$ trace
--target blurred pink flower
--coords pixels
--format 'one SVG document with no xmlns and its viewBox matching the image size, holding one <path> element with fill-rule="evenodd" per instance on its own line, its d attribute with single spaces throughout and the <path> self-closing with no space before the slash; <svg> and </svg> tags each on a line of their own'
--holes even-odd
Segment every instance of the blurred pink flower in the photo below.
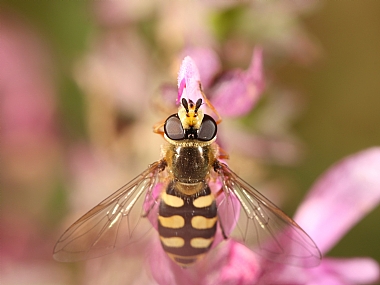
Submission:
<svg viewBox="0 0 380 285">
<path fill-rule="evenodd" d="M 151 13 L 153 9 L 156 4 L 152 1 L 146 0 L 132 0 L 128 1 L 118 0 L 108 0 L 106 1 L 95 1 L 91 3 L 95 17 L 98 23 L 105 26 L 111 27 L 115 27 L 129 23 L 135 22 L 147 16 Z"/>
<path fill-rule="evenodd" d="M 50 205 L 54 187 L 59 175 L 60 147 L 56 117 L 56 89 L 51 54 L 41 37 L 30 24 L 21 16 L 2 7 L 0 14 L 0 94 L 1 98 L 0 111 L 0 154 L 2 191 L 0 205 L 1 212 L 0 217 L 0 274 L 1 284 L 68 284 L 67 271 L 56 264 L 50 264 L 51 252 L 51 223 L 55 217 L 46 212 Z"/>
<path fill-rule="evenodd" d="M 57 130 L 55 121 L 55 102 L 56 92 L 52 75 L 52 64 L 48 49 L 42 41 L 34 31 L 14 15 L 3 12 L 0 16 L 0 23 L 1 27 L 0 34 L 0 81 L 1 103 L 0 107 L 1 125 L 1 131 L 0 135 L 2 164 L 6 164 L 1 173 L 8 182 L 15 181 L 23 183 L 46 183 L 51 177 L 53 169 L 51 166 L 57 158 L 58 143 Z M 29 191 L 33 188 L 28 185 Z M 38 190 L 44 187 L 39 186 Z"/>
<path fill-rule="evenodd" d="M 216 12 L 214 8 L 207 5 L 207 2 L 191 1 L 173 2 L 161 1 L 157 8 L 157 20 L 155 32 L 155 38 L 160 46 L 169 51 L 178 50 L 182 49 L 184 45 L 188 44 L 193 45 L 204 45 L 211 46 L 216 42 L 212 29 L 208 24 L 209 18 L 212 12 Z"/>
<path fill-rule="evenodd" d="M 75 64 L 74 76 L 86 99 L 86 121 L 90 140 L 92 145 L 106 150 L 121 159 L 125 154 L 126 148 L 130 148 L 129 143 L 131 132 L 139 124 L 143 123 L 145 119 L 151 113 L 146 111 L 149 107 L 149 96 L 145 96 L 152 93 L 152 80 L 149 55 L 146 46 L 134 29 L 123 29 L 115 31 L 111 29 L 106 29 L 101 33 L 97 34 L 92 40 L 90 50 Z"/>
<path fill-rule="evenodd" d="M 0 17 L 0 90 L 1 96 L 0 113 L 1 121 L 0 134 L 1 176 L 3 189 L 1 203 L 1 221 L 13 220 L 12 227 L 8 228 L 9 231 L 0 231 L 0 240 L 5 234 L 10 236 L 19 230 L 28 232 L 21 235 L 19 240 L 20 246 L 31 241 L 31 236 L 40 234 L 34 227 L 26 228 L 25 224 L 37 226 L 47 221 L 44 211 L 57 175 L 57 169 L 59 158 L 59 147 L 57 127 L 55 119 L 56 108 L 55 103 L 56 92 L 52 75 L 52 64 L 48 49 L 36 32 L 22 21 L 17 15 L 1 10 Z M 11 248 L 17 249 L 17 244 L 3 247 L 12 254 Z M 28 251 L 23 251 L 24 258 Z M 35 230 L 34 235 L 31 230 Z"/>
<path fill-rule="evenodd" d="M 100 109 L 103 111 L 104 106 L 111 105 L 114 109 L 118 109 L 122 110 L 126 113 L 138 116 L 147 108 L 149 98 L 145 95 L 150 93 L 150 78 L 149 57 L 145 44 L 133 29 L 114 32 L 107 31 L 92 39 L 91 49 L 87 53 L 76 65 L 74 72 L 75 78 L 79 85 L 83 90 L 85 95 L 89 96 L 89 103 L 102 101 Z M 105 114 L 99 113 L 95 117 L 103 117 Z"/>
<path fill-rule="evenodd" d="M 213 86 L 206 86 L 210 89 L 208 92 L 215 108 L 221 112 L 225 117 L 233 117 L 246 115 L 256 104 L 260 98 L 265 88 L 265 81 L 263 73 L 262 50 L 260 47 L 256 47 L 254 50 L 250 65 L 246 71 L 243 71 L 238 69 L 229 71 L 224 74 L 215 82 Z"/>
<path fill-rule="evenodd" d="M 348 157 L 337 163 L 318 179 L 311 189 L 295 215 L 295 220 L 314 240 L 324 255 L 342 238 L 344 234 L 380 203 L 380 147 L 373 147 Z M 263 268 L 259 284 L 370 284 L 380 281 L 380 268 L 378 263 L 370 258 L 354 258 L 342 259 L 325 257 L 319 267 L 313 268 L 298 268 L 265 262 Z"/>
</svg>

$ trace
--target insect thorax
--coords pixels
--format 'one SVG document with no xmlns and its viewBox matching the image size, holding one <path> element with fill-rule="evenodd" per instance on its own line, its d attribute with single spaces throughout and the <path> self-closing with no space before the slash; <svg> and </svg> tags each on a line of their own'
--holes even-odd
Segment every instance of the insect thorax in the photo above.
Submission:
<svg viewBox="0 0 380 285">
<path fill-rule="evenodd" d="M 213 144 L 199 142 L 190 140 L 188 141 L 184 141 L 180 143 L 170 144 L 169 145 L 166 150 L 165 156 L 168 166 L 168 170 L 174 180 L 187 184 L 197 183 L 205 180 L 210 171 L 215 160 L 216 154 L 215 148 Z"/>
</svg>

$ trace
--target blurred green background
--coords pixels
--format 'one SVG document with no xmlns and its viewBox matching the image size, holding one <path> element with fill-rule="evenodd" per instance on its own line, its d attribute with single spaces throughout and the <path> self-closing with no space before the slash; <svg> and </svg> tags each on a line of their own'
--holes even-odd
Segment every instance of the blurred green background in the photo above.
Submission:
<svg viewBox="0 0 380 285">
<path fill-rule="evenodd" d="M 316 7 L 302 14 L 299 19 L 302 26 L 317 46 L 317 55 L 311 63 L 300 64 L 289 58 L 271 58 L 280 62 L 267 64 L 266 72 L 270 78 L 268 85 L 275 81 L 278 86 L 285 86 L 294 90 L 301 96 L 304 107 L 301 114 L 294 122 L 293 131 L 304 142 L 306 149 L 305 156 L 299 165 L 288 167 L 271 167 L 273 172 L 291 177 L 295 181 L 298 191 L 294 195 L 294 203 L 289 203 L 283 207 L 287 212 L 292 213 L 306 192 L 318 176 L 336 161 L 350 154 L 375 145 L 379 145 L 380 139 L 379 123 L 380 115 L 380 1 L 365 0 L 363 1 L 317 1 Z M 108 29 L 98 23 L 93 14 L 92 1 L 37 0 L 31 1 L 5 0 L 0 5 L 3 13 L 11 12 L 33 28 L 51 50 L 54 64 L 54 77 L 57 84 L 58 96 L 58 119 L 63 145 L 67 146 L 77 141 L 88 141 L 89 132 L 86 126 L 86 99 L 73 77 L 73 67 L 80 57 L 88 52 L 91 37 Z M 377 207 L 344 237 L 329 255 L 342 257 L 357 256 L 369 256 L 380 261 L 379 228 L 380 207 Z M 153 25 L 158 16 L 153 12 L 151 16 L 130 24 L 144 35 L 144 40 L 156 63 L 151 68 L 163 69 L 169 61 L 171 50 L 162 46 L 152 35 Z M 65 175 L 58 175 L 56 189 L 49 207 L 51 214 L 49 226 L 53 228 L 52 223 L 60 223 L 64 218 L 66 212 L 62 208 L 68 198 L 65 193 L 67 185 L 62 181 Z M 212 22 L 217 33 L 228 35 L 223 24 L 225 20 L 232 25 L 240 25 L 236 18 L 242 13 L 242 8 L 227 8 Z M 157 80 L 151 90 L 157 89 L 162 82 Z"/>
<path fill-rule="evenodd" d="M 297 123 L 295 127 L 307 144 L 308 152 L 305 163 L 296 170 L 300 177 L 302 189 L 306 189 L 311 184 L 315 177 L 330 165 L 347 155 L 372 146 L 379 145 L 380 139 L 379 123 L 380 119 L 380 16 L 380 3 L 375 1 L 326 1 L 321 8 L 303 20 L 311 34 L 319 41 L 324 53 L 323 57 L 307 71 L 287 65 L 281 72 L 280 79 L 300 88 L 308 101 L 307 110 Z M 380 208 L 378 207 L 365 218 L 343 238 L 330 254 L 337 256 L 364 256 L 368 255 L 380 260 L 380 246 L 377 241 L 380 235 Z"/>
</svg>

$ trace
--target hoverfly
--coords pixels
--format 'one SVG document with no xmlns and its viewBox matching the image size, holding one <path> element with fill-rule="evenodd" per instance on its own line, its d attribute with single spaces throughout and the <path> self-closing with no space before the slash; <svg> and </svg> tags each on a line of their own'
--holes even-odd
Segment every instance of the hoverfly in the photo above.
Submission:
<svg viewBox="0 0 380 285">
<path fill-rule="evenodd" d="M 182 267 L 190 266 L 199 260 L 217 243 L 216 238 L 218 228 L 224 238 L 237 237 L 260 255 L 274 261 L 303 266 L 314 266 L 320 262 L 321 254 L 313 241 L 296 223 L 270 201 L 231 170 L 223 160 L 225 156 L 216 143 L 217 126 L 221 119 L 201 90 L 202 97 L 195 102 L 183 97 L 177 113 L 169 116 L 165 122 L 155 127 L 155 132 L 162 134 L 167 142 L 162 149 L 162 158 L 152 164 L 143 172 L 92 209 L 68 228 L 60 238 L 54 248 L 54 258 L 59 261 L 74 261 L 98 257 L 109 253 L 118 248 L 130 245 L 142 238 L 146 233 L 145 226 L 152 223 L 157 230 L 163 249 L 172 260 Z M 201 110 L 201 105 L 207 105 L 218 117 L 218 121 Z M 143 202 L 143 206 L 137 206 L 139 201 Z"/>
</svg>

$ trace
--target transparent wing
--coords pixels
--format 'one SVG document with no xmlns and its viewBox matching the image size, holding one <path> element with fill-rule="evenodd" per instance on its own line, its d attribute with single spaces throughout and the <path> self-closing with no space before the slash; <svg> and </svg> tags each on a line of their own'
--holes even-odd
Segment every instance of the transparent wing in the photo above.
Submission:
<svg viewBox="0 0 380 285">
<path fill-rule="evenodd" d="M 261 256 L 273 261 L 305 267 L 310 267 L 318 265 L 321 259 L 321 254 L 318 248 L 311 238 L 302 230 L 300 226 L 266 198 L 232 171 L 231 171 L 227 165 L 220 163 L 221 167 L 219 171 L 223 184 L 224 196 L 218 207 L 218 213 L 224 232 L 228 237 L 232 237 L 243 242 L 254 251 Z"/>
<path fill-rule="evenodd" d="M 83 260 L 102 256 L 111 252 L 115 249 L 131 244 L 139 240 L 150 230 L 152 226 L 147 219 L 143 217 L 149 214 L 149 210 L 153 208 L 156 203 L 157 198 L 154 194 L 154 189 L 160 180 L 159 174 L 162 169 L 159 162 L 155 162 L 146 170 L 100 203 L 88 212 L 68 228 L 60 238 L 55 246 L 53 255 L 56 260 L 65 262 Z M 147 191 L 145 202 L 143 193 Z"/>
</svg>

